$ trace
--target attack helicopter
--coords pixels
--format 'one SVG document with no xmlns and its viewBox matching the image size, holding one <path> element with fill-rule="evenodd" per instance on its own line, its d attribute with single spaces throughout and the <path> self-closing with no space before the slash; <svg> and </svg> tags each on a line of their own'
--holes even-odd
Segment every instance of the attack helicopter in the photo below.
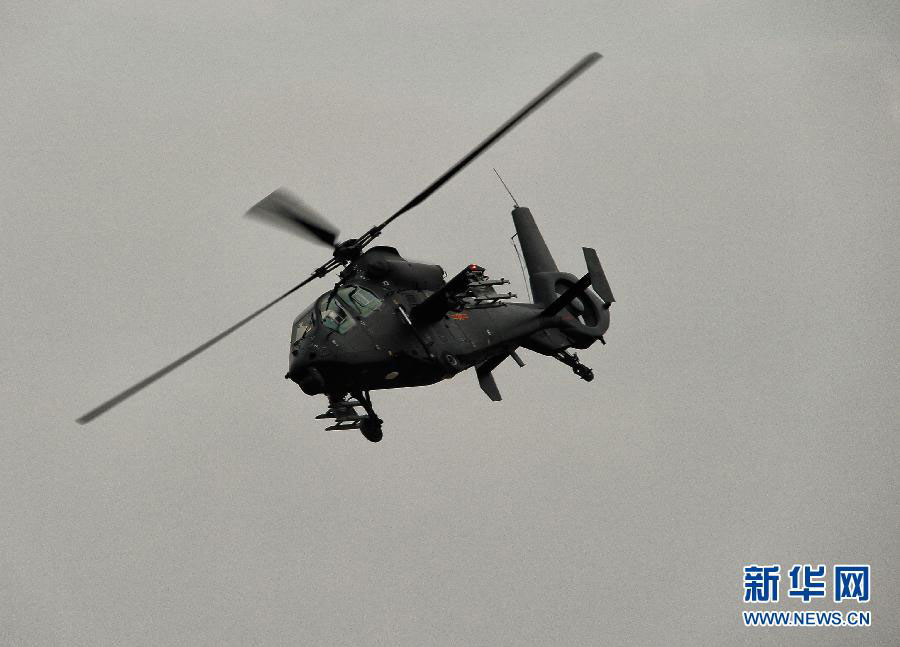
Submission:
<svg viewBox="0 0 900 647">
<path fill-rule="evenodd" d="M 371 391 L 431 385 L 473 367 L 482 391 L 494 402 L 502 398 L 491 371 L 508 358 L 524 366 L 517 352 L 521 347 L 565 363 L 580 378 L 591 382 L 594 373 L 570 349 L 586 349 L 598 340 L 604 345 L 613 295 L 594 248 L 582 248 L 588 272 L 580 277 L 559 270 L 529 209 L 513 202 L 512 218 L 531 287 L 532 303 L 511 302 L 517 295 L 497 290 L 510 281 L 490 278 L 482 266 L 470 263 L 448 280 L 440 265 L 405 260 L 394 246 L 369 246 L 392 221 L 419 205 L 500 138 L 602 57 L 593 52 L 577 63 L 426 188 L 384 221 L 358 236 L 338 242 L 339 229 L 286 188 L 277 189 L 248 210 L 247 216 L 292 232 L 331 249 L 332 256 L 298 284 L 206 342 L 76 419 L 84 425 L 174 370 L 308 284 L 338 270 L 338 281 L 292 321 L 287 378 L 306 394 L 327 396 L 327 410 L 315 418 L 334 421 L 326 430 L 357 429 L 372 443 L 383 439 L 382 422 L 372 406 Z"/>
</svg>

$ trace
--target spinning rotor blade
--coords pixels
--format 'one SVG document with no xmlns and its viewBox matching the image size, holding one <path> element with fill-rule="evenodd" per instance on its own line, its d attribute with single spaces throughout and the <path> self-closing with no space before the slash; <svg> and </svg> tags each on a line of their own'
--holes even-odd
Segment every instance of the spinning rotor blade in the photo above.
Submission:
<svg viewBox="0 0 900 647">
<path fill-rule="evenodd" d="M 582 59 L 521 109 L 463 158 L 375 229 L 379 232 L 396 218 L 423 202 L 461 170 L 487 149 L 535 110 L 602 57 L 599 53 L 593 52 Z"/>
<path fill-rule="evenodd" d="M 243 319 L 176 360 L 81 416 L 77 421 L 81 425 L 89 422 L 130 397 L 198 355 L 258 316 L 316 278 L 323 276 L 338 266 L 332 259 L 317 269 L 311 276 Z"/>
<path fill-rule="evenodd" d="M 334 247 L 339 231 L 336 227 L 286 188 L 280 187 L 264 198 L 248 210 L 246 215 L 299 235 L 313 242 Z"/>
</svg>

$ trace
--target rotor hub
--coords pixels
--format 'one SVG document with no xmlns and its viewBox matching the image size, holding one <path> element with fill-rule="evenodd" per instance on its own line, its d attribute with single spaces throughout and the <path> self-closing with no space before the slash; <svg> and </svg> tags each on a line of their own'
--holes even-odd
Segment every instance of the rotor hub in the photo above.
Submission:
<svg viewBox="0 0 900 647">
<path fill-rule="evenodd" d="M 337 245 L 334 250 L 333 255 L 336 260 L 343 264 L 346 264 L 355 261 L 362 254 L 362 246 L 359 242 L 359 240 L 354 238 L 355 239 L 349 239 Z"/>
</svg>

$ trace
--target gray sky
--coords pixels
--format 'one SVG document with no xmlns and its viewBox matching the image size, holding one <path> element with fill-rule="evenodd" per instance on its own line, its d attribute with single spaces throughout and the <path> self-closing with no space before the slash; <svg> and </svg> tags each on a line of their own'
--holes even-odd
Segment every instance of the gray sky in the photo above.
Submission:
<svg viewBox="0 0 900 647">
<path fill-rule="evenodd" d="M 898 220 L 900 208 L 900 11 L 896 2 L 597 3 L 564 4 L 254 3 L 8 3 L 0 9 L 0 172 L 3 450 L 0 455 L 0 643 L 14 645 L 194 645 L 897 644 L 900 634 L 898 439 Z M 475 261 L 524 292 L 510 237 L 509 200 L 489 169 L 498 167 L 522 204 L 531 207 L 561 268 L 582 273 L 581 245 L 596 246 L 617 296 L 607 345 L 581 354 L 598 376 L 588 385 L 554 361 L 527 353 L 525 370 L 507 362 L 496 371 L 504 402 L 490 403 L 469 372 L 434 387 L 374 394 L 386 440 L 373 446 L 355 433 L 325 433 L 314 417 L 324 406 L 284 380 L 290 321 L 325 285 L 309 288 L 143 393 L 82 429 L 73 418 L 281 293 L 325 258 L 320 248 L 240 217 L 244 210 L 278 185 L 289 185 L 352 236 L 397 209 L 577 59 L 595 49 L 606 57 L 427 202 L 394 224 L 382 238 L 410 257 L 438 261 L 449 273 Z M 748 630 L 741 625 L 741 568 L 745 563 L 872 563 L 871 629 Z"/>
</svg>

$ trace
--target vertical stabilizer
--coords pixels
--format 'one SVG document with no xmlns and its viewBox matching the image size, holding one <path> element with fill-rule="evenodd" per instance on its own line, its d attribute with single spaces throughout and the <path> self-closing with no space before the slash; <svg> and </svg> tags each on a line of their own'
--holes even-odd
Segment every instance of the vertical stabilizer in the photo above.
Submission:
<svg viewBox="0 0 900 647">
<path fill-rule="evenodd" d="M 558 268 L 552 256 L 530 211 L 527 207 L 518 207 L 512 210 L 512 216 L 528 272 L 535 303 L 542 304 L 550 304 L 557 296 L 552 283 L 544 280 L 540 280 L 537 275 L 548 273 L 558 273 Z"/>
</svg>

